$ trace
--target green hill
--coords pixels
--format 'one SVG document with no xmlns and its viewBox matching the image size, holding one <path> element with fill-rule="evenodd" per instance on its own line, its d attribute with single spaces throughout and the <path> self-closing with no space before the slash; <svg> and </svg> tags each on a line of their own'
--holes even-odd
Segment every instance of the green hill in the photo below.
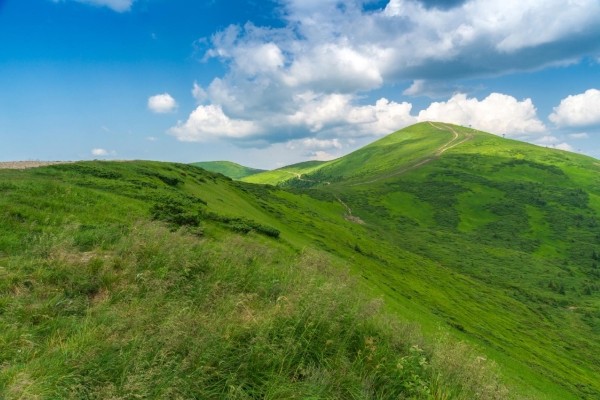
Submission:
<svg viewBox="0 0 600 400">
<path fill-rule="evenodd" d="M 181 397 L 212 398 L 398 398 L 504 398 L 593 399 L 600 398 L 600 226 L 600 166 L 591 158 L 554 149 L 547 149 L 448 124 L 426 123 L 406 128 L 338 160 L 286 169 L 296 175 L 279 187 L 234 181 L 189 165 L 145 162 L 126 163 L 94 162 L 60 165 L 23 171 L 0 171 L 0 389 L 7 398 Z M 415 333 L 412 323 L 421 324 L 424 338 Z M 500 386 L 491 360 L 500 365 Z"/>
<path fill-rule="evenodd" d="M 600 267 L 599 190 L 597 185 L 600 166 L 595 159 L 564 151 L 544 148 L 453 125 L 421 123 L 397 132 L 339 159 L 323 164 L 314 170 L 279 184 L 300 194 L 329 193 L 344 203 L 352 213 L 352 219 L 363 223 L 393 246 L 445 266 L 461 276 L 466 276 L 518 303 L 484 306 L 494 297 L 479 290 L 473 293 L 470 300 L 460 299 L 451 287 L 440 302 L 430 306 L 434 313 L 443 316 L 451 326 L 513 360 L 517 359 L 585 398 L 595 398 L 600 395 L 594 377 L 599 375 L 600 311 Z M 381 284 L 395 291 L 406 276 L 388 270 Z M 433 296 L 413 286 L 404 293 L 413 299 Z M 526 376 L 525 371 L 517 367 L 515 375 Z M 436 277 L 439 284 L 447 279 Z M 531 326 L 545 327 L 539 331 Z M 490 315 L 484 317 L 487 306 Z"/>
<path fill-rule="evenodd" d="M 309 162 L 291 165 L 271 171 L 266 171 L 243 180 L 252 183 L 275 184 L 283 184 L 294 187 L 306 187 L 323 186 L 328 183 L 342 182 L 346 185 L 352 183 L 359 182 L 364 179 L 385 177 L 385 173 L 405 164 L 409 166 L 436 156 L 436 152 L 440 151 L 457 144 L 468 138 L 464 132 L 460 130 L 453 132 L 439 124 L 422 123 L 417 124 L 391 135 L 385 137 L 341 158 L 327 162 Z M 299 180 L 297 174 L 301 175 Z"/>
<path fill-rule="evenodd" d="M 501 382 L 493 363 L 482 363 L 476 352 L 444 334 L 422 336 L 419 328 L 390 314 L 360 278 L 347 273 L 363 266 L 353 261 L 355 250 L 343 244 L 337 254 L 327 252 L 310 236 L 333 227 L 348 240 L 354 241 L 353 225 L 343 219 L 342 206 L 332 200 L 318 200 L 275 189 L 242 183 L 190 165 L 149 162 L 83 162 L 26 170 L 0 170 L 0 368 L 0 398 L 368 398 L 408 396 L 419 399 L 456 397 L 469 398 L 480 392 L 487 398 L 514 397 Z M 320 217 L 314 226 L 304 215 L 315 211 Z"/>
<path fill-rule="evenodd" d="M 237 180 L 260 173 L 265 172 L 265 170 L 256 169 L 247 167 L 228 161 L 210 161 L 208 162 L 200 162 L 192 163 L 191 165 L 197 166 L 209 171 L 220 173 L 233 179 Z"/>
<path fill-rule="evenodd" d="M 309 161 L 305 162 L 294 164 L 270 171 L 266 171 L 240 179 L 248 183 L 271 184 L 276 185 L 295 178 L 299 175 L 305 174 L 313 171 L 321 167 L 326 162 L 318 161 Z"/>
</svg>

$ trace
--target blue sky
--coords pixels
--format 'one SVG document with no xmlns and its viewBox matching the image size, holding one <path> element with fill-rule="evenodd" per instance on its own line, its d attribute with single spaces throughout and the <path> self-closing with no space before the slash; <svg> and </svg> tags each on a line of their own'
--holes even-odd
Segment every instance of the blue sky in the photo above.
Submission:
<svg viewBox="0 0 600 400">
<path fill-rule="evenodd" d="M 338 157 L 395 130 L 422 120 L 437 120 L 463 124 L 521 140 L 600 156 L 600 4 L 597 0 L 495 1 L 391 0 L 387 1 L 289 0 L 268 1 L 98 0 L 0 0 L 0 160 L 152 159 L 185 162 L 227 159 L 254 167 L 271 168 L 300 161 Z"/>
</svg>

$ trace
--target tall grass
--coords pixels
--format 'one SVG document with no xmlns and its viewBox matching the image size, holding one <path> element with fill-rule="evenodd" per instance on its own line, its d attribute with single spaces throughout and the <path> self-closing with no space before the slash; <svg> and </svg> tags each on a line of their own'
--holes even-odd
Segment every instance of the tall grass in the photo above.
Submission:
<svg viewBox="0 0 600 400">
<path fill-rule="evenodd" d="M 98 243 L 91 251 L 82 252 L 73 238 L 80 227 L 73 227 L 58 235 L 41 235 L 31 240 L 27 251 L 0 261 L 0 398 L 17 399 L 69 398 L 76 399 L 119 398 L 273 399 L 290 398 L 332 399 L 445 399 L 454 398 L 505 399 L 510 394 L 499 382 L 494 366 L 475 355 L 469 348 L 443 334 L 435 340 L 424 340 L 416 325 L 399 322 L 382 313 L 382 300 L 363 298 L 353 277 L 323 254 L 311 250 L 298 254 L 286 247 L 255 235 L 219 234 L 220 240 L 200 239 L 181 230 L 175 233 L 156 223 L 143 223 L 124 233 L 118 242 Z"/>
</svg>

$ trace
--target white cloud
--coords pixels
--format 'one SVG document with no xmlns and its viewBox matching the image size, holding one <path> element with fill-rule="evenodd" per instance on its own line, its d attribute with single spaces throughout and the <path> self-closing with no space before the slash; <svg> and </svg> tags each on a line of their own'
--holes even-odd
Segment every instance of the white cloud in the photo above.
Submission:
<svg viewBox="0 0 600 400">
<path fill-rule="evenodd" d="M 292 140 L 286 143 L 286 148 L 293 150 L 298 149 L 333 149 L 331 148 L 341 149 L 342 145 L 339 140 L 340 139 L 321 140 L 314 138 L 307 138 L 300 140 Z"/>
<path fill-rule="evenodd" d="M 105 150 L 100 148 L 96 148 L 91 151 L 92 155 L 99 156 L 107 156 L 109 153 Z"/>
<path fill-rule="evenodd" d="M 594 89 L 588 89 L 585 93 L 576 95 L 571 95 L 561 101 L 559 106 L 554 107 L 554 111 L 548 118 L 559 127 L 577 127 L 597 125 L 600 124 L 600 90 Z"/>
<path fill-rule="evenodd" d="M 315 151 L 311 157 L 310 156 L 310 160 L 321 161 L 328 161 L 332 160 L 336 158 L 335 156 L 324 151 Z"/>
<path fill-rule="evenodd" d="M 113 150 L 109 152 L 107 150 L 100 148 L 96 148 L 91 151 L 92 155 L 97 156 L 106 156 L 110 155 L 111 156 L 115 156 L 117 155 L 116 151 Z"/>
<path fill-rule="evenodd" d="M 247 121 L 238 119 L 232 119 L 225 115 L 221 107 L 212 105 L 200 106 L 193 112 L 185 123 L 179 121 L 177 125 L 169 130 L 170 134 L 176 137 L 181 141 L 192 142 L 201 142 L 216 138 L 229 138 L 238 139 L 247 137 L 260 132 L 259 127 L 251 121 Z"/>
<path fill-rule="evenodd" d="M 167 132 L 183 141 L 201 142 L 209 140 L 224 139 L 234 140 L 241 144 L 258 143 L 263 146 L 275 142 L 285 142 L 299 138 L 314 137 L 318 135 L 343 137 L 358 136 L 381 136 L 417 122 L 416 118 L 410 115 L 412 104 L 391 102 L 384 98 L 377 101 L 375 105 L 355 105 L 356 96 L 339 94 L 317 95 L 311 91 L 294 97 L 289 113 L 281 112 L 257 112 L 254 118 L 250 119 L 228 116 L 224 111 L 224 107 L 214 105 L 200 106 L 192 113 L 186 122 L 180 122 Z M 310 144 L 339 142 L 326 142 L 320 139 Z M 245 116 L 244 109 L 237 114 Z M 234 109 L 233 115 L 235 115 L 236 107 L 229 107 Z"/>
<path fill-rule="evenodd" d="M 556 137 L 548 135 L 540 138 L 535 139 L 534 143 L 536 144 L 543 145 L 549 145 L 554 144 L 560 141 L 560 139 Z"/>
<path fill-rule="evenodd" d="M 280 28 L 258 27 L 249 23 L 243 27 L 231 26 L 211 37 L 212 47 L 205 56 L 219 58 L 229 65 L 236 79 L 260 76 L 290 87 L 344 93 L 369 90 L 387 83 L 408 80 L 443 79 L 485 75 L 532 69 L 549 65 L 571 63 L 586 54 L 596 54 L 600 48 L 600 28 L 596 22 L 600 17 L 600 3 L 596 0 L 544 0 L 528 0 L 497 2 L 486 0 L 472 0 L 448 10 L 424 7 L 419 1 L 391 0 L 383 10 L 365 13 L 362 0 L 332 1 L 281 0 L 286 27 Z M 579 46 L 569 45 L 575 39 Z"/>
<path fill-rule="evenodd" d="M 109 8 L 115 11 L 120 12 L 130 11 L 132 4 L 137 0 L 74 0 L 81 3 L 89 4 L 95 6 L 103 7 L 104 6 Z M 51 0 L 56 3 L 60 2 L 65 0 Z"/>
<path fill-rule="evenodd" d="M 275 142 L 287 142 L 287 148 L 305 151 L 316 150 L 339 149 L 343 147 L 340 138 L 347 140 L 353 137 L 382 136 L 420 121 L 441 121 L 467 126 L 493 133 L 524 139 L 534 139 L 541 144 L 556 143 L 560 140 L 549 135 L 546 127 L 537 116 L 536 109 L 530 99 L 519 101 L 511 96 L 495 93 L 480 101 L 475 98 L 469 98 L 464 94 L 457 94 L 445 102 L 435 102 L 417 115 L 411 115 L 412 104 L 391 102 L 383 97 L 373 105 L 356 105 L 357 96 L 340 94 L 322 95 L 309 92 L 296 96 L 292 108 L 295 112 L 289 114 L 273 112 L 260 114 L 254 119 L 233 118 L 227 115 L 222 107 L 213 105 L 200 105 L 187 120 L 170 129 L 169 133 L 182 141 L 199 142 L 222 139 L 233 141 L 246 146 L 258 145 L 262 147 Z"/>
<path fill-rule="evenodd" d="M 169 113 L 173 112 L 177 109 L 178 105 L 173 97 L 172 97 L 167 93 L 163 93 L 165 94 L 161 94 L 153 96 L 148 99 L 148 107 L 152 112 L 157 113 Z"/>
<path fill-rule="evenodd" d="M 554 147 L 557 149 L 573 152 L 574 152 L 574 148 L 570 145 L 566 143 L 561 143 L 557 145 Z"/>
<path fill-rule="evenodd" d="M 155 137 L 151 136 L 144 138 L 149 141 L 155 141 L 159 140 Z"/>
<path fill-rule="evenodd" d="M 587 133 L 575 133 L 573 134 L 569 134 L 568 137 L 574 139 L 588 139 L 589 137 Z"/>
<path fill-rule="evenodd" d="M 432 98 L 444 97 L 458 93 L 462 93 L 464 94 L 471 93 L 482 88 L 481 86 L 477 87 L 467 87 L 460 85 L 450 84 L 443 81 L 431 81 L 420 79 L 418 79 L 413 81 L 412 85 L 403 91 L 403 95 L 414 96 L 426 96 Z"/>
<path fill-rule="evenodd" d="M 547 129 L 537 116 L 536 109 L 530 99 L 519 101 L 513 97 L 498 93 L 492 93 L 486 98 L 480 101 L 475 98 L 469 98 L 464 94 L 456 94 L 446 102 L 434 102 L 426 109 L 420 112 L 418 116 L 418 121 L 442 121 L 466 126 L 470 125 L 474 128 L 496 134 L 504 134 L 514 137 L 523 138 L 540 136 L 546 133 Z"/>
<path fill-rule="evenodd" d="M 232 25 L 212 35 L 204 60 L 217 57 L 228 71 L 203 88 L 194 82 L 192 93 L 200 105 L 186 121 L 180 122 L 168 132 L 183 141 L 229 140 L 244 146 L 263 146 L 308 138 L 324 140 L 387 134 L 421 120 L 433 119 L 473 126 L 483 130 L 519 137 L 539 137 L 547 134 L 547 129 L 537 116 L 530 99 L 519 101 L 510 96 L 495 93 L 480 101 L 463 94 L 475 90 L 452 83 L 456 79 L 540 68 L 544 66 L 570 63 L 586 54 L 597 54 L 600 49 L 600 27 L 596 22 L 600 17 L 600 3 L 596 0 L 511 0 L 504 2 L 473 0 L 462 2 L 455 7 L 425 7 L 422 2 L 407 0 L 390 0 L 383 9 L 368 12 L 363 9 L 364 0 L 280 0 L 284 27 L 261 27 L 248 23 L 243 26 Z M 417 115 L 411 115 L 412 104 L 381 99 L 373 104 L 364 105 L 361 94 L 390 83 L 413 81 L 405 95 L 438 97 L 454 94 L 450 100 L 432 105 Z M 581 46 L 570 46 L 575 39 Z"/>
<path fill-rule="evenodd" d="M 206 101 L 208 97 L 208 95 L 204 89 L 200 86 L 199 86 L 197 82 L 194 82 L 192 90 L 192 94 L 194 98 L 199 102 L 197 103 L 202 103 Z"/>
<path fill-rule="evenodd" d="M 313 138 L 307 138 L 302 141 L 303 145 L 307 148 L 311 148 L 326 149 L 332 148 L 341 149 L 342 145 L 338 139 L 324 140 L 320 140 Z"/>
</svg>

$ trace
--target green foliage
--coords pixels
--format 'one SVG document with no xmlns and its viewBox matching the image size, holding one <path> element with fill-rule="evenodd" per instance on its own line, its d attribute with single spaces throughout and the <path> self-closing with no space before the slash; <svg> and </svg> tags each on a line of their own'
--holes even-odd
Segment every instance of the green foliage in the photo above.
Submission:
<svg viewBox="0 0 600 400">
<path fill-rule="evenodd" d="M 291 165 L 270 171 L 264 171 L 264 172 L 243 178 L 242 180 L 249 183 L 271 184 L 275 185 L 279 184 L 289 186 L 288 181 L 292 180 L 301 182 L 295 177 L 299 174 L 306 174 L 316 170 L 327 163 L 320 161 L 308 161 Z"/>
<path fill-rule="evenodd" d="M 70 172 L 81 175 L 85 175 L 105 179 L 121 179 L 122 175 L 117 172 L 107 170 L 103 168 L 96 166 L 78 163 L 72 164 L 60 164 L 52 166 L 52 168 L 57 169 L 61 171 L 65 171 Z"/>
<path fill-rule="evenodd" d="M 474 137 L 436 157 L 437 152 L 453 138 L 452 132 L 421 123 L 372 144 L 367 150 L 330 162 L 273 171 L 286 182 L 279 187 L 247 184 L 189 165 L 145 162 L 121 163 L 92 162 L 75 164 L 93 168 L 51 167 L 27 171 L 0 171 L 0 292 L 0 314 L 15 311 L 14 293 L 24 293 L 20 324 L 11 324 L 6 337 L 21 338 L 34 333 L 34 348 L 6 381 L 12 389 L 39 385 L 46 379 L 30 371 L 46 371 L 31 354 L 44 354 L 49 363 L 75 368 L 55 375 L 74 377 L 79 388 L 98 381 L 109 396 L 190 397 L 189 391 L 171 395 L 170 379 L 184 389 L 195 378 L 198 386 L 232 392 L 195 392 L 209 397 L 257 397 L 259 392 L 271 397 L 348 398 L 348 392 L 331 392 L 332 388 L 385 388 L 386 378 L 379 381 L 364 365 L 354 371 L 344 363 L 358 363 L 349 353 L 367 350 L 365 340 L 372 337 L 379 350 L 394 343 L 380 331 L 363 331 L 350 346 L 338 349 L 341 357 L 305 358 L 322 364 L 275 377 L 269 366 L 281 366 L 281 342 L 291 337 L 276 334 L 289 325 L 274 323 L 272 308 L 256 314 L 255 310 L 291 293 L 280 275 L 257 275 L 250 281 L 235 280 L 258 264 L 275 274 L 297 269 L 291 257 L 310 249 L 329 253 L 333 259 L 345 262 L 360 282 L 351 291 L 384 297 L 387 309 L 400 317 L 420 322 L 430 338 L 441 324 L 449 329 L 449 341 L 404 341 L 393 364 L 378 367 L 387 373 L 397 373 L 399 363 L 412 373 L 399 379 L 405 393 L 436 398 L 472 398 L 484 386 L 489 398 L 506 398 L 506 393 L 494 393 L 493 373 L 479 371 L 489 363 L 463 355 L 471 352 L 463 346 L 450 344 L 455 336 L 480 347 L 485 357 L 498 361 L 518 397 L 564 399 L 597 398 L 600 348 L 600 273 L 598 252 L 600 248 L 598 169 L 591 158 L 507 140 L 455 126 L 459 141 Z M 65 283 L 59 290 L 69 294 L 53 311 L 65 313 L 57 326 L 84 316 L 90 327 L 104 333 L 74 347 L 92 349 L 93 354 L 74 351 L 68 360 L 52 357 L 61 352 L 39 350 L 51 331 L 44 325 L 54 314 L 33 302 L 35 290 Z M 150 219 L 165 222 L 174 240 L 222 249 L 190 259 L 179 258 L 182 247 L 160 247 L 171 239 L 135 241 L 148 230 L 136 222 Z M 193 353 L 193 335 L 213 330 L 217 350 L 228 331 L 218 331 L 218 325 L 240 333 L 229 352 L 216 351 L 210 360 L 226 360 L 225 364 L 203 364 L 185 354 L 212 354 L 207 347 Z M 311 278 L 337 286 L 338 278 L 332 270 L 319 267 L 306 278 L 289 275 L 290 280 L 315 291 Z M 201 308 L 211 298 L 221 293 L 259 293 L 251 299 L 234 298 L 238 308 Z M 233 259 L 214 257 L 242 246 L 230 240 L 258 243 L 270 250 Z M 209 286 L 188 286 L 188 280 L 219 269 L 230 273 L 208 281 Z M 113 372 L 92 372 L 114 360 L 113 347 L 129 357 L 111 367 Z M 416 344 L 425 351 L 425 372 L 418 370 L 419 358 L 409 350 Z M 108 292 L 106 307 L 118 314 L 102 314 L 92 306 Z M 301 355 L 304 345 L 288 348 L 285 358 L 300 363 L 293 348 Z M 199 376 L 190 365 L 225 369 Z M 76 344 L 81 325 L 60 337 Z M 326 382 L 327 389 L 297 389 L 308 382 Z M 305 313 L 313 297 L 306 297 L 292 307 Z M 118 324 L 145 313 L 152 316 L 125 327 Z M 259 326 L 241 306 L 246 306 L 264 331 L 243 335 Z M 137 368 L 136 378 L 115 380 L 109 376 L 128 376 Z M 161 287 L 180 289 L 153 297 Z M 180 180 L 173 186 L 158 175 Z M 475 370 L 489 378 L 489 382 L 473 376 Z M 331 306 L 342 299 L 322 297 Z M 240 321 L 218 319 L 240 314 Z M 52 292 L 45 292 L 42 301 L 50 302 Z M 167 388 L 165 392 L 152 392 L 148 387 Z M 454 360 L 452 368 L 443 367 L 445 360 Z M 175 316 L 189 314 L 189 318 L 179 322 Z M 348 372 L 349 381 L 335 373 Z M 276 247 L 285 257 L 273 256 Z M 299 317 L 292 324 L 308 322 Z M 256 373 L 261 382 L 249 380 Z"/>
<path fill-rule="evenodd" d="M 309 252 L 299 255 L 284 246 L 270 246 L 236 236 L 199 240 L 182 232 L 171 232 L 151 223 L 138 224 L 103 251 L 96 247 L 92 258 L 70 244 L 71 227 L 58 235 L 41 237 L 27 251 L 6 261 L 8 275 L 0 275 L 0 344 L 0 395 L 4 398 L 97 398 L 116 397 L 189 398 L 294 397 L 350 398 L 359 396 L 366 399 L 408 397 L 428 400 L 433 390 L 453 392 L 460 398 L 470 398 L 474 393 L 469 380 L 486 381 L 493 390 L 477 390 L 480 399 L 504 399 L 507 393 L 495 377 L 493 364 L 484 370 L 457 371 L 441 351 L 460 344 L 441 347 L 424 339 L 414 325 L 397 323 L 381 312 L 381 300 L 368 301 L 357 289 L 357 282 L 321 253 Z M 462 350 L 464 360 L 475 358 Z M 38 251 L 41 246 L 48 250 L 44 255 Z"/>
<path fill-rule="evenodd" d="M 243 166 L 232 162 L 226 161 L 214 161 L 210 162 L 198 162 L 190 164 L 207 170 L 222 174 L 230 178 L 238 180 L 243 178 L 264 172 L 264 170 L 256 169 Z"/>
</svg>

